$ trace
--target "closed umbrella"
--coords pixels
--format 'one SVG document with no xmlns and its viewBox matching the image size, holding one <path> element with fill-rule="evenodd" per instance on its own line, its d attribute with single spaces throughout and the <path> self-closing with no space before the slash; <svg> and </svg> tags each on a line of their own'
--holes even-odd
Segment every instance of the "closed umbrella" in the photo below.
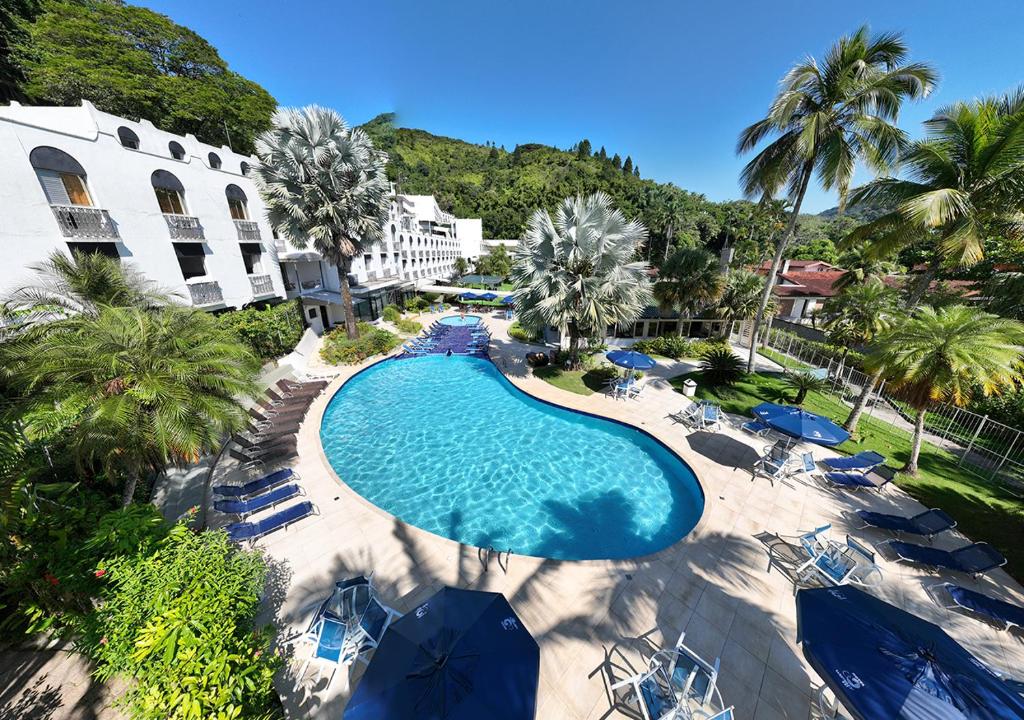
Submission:
<svg viewBox="0 0 1024 720">
<path fill-rule="evenodd" d="M 798 640 L 808 661 L 856 720 L 990 720 L 1024 717 L 1024 698 L 1012 691 L 1008 683 L 935 625 L 849 585 L 831 588 L 801 589 L 797 595 Z"/>
<path fill-rule="evenodd" d="M 445 587 L 420 606 L 390 625 L 344 712 L 345 720 L 534 720 L 539 673 L 539 647 L 502 594 Z"/>
<path fill-rule="evenodd" d="M 800 408 L 765 402 L 753 408 L 752 413 L 768 425 L 781 432 L 796 438 L 825 446 L 837 446 L 849 438 L 848 432 L 828 419 L 816 414 L 805 411 Z"/>
</svg>

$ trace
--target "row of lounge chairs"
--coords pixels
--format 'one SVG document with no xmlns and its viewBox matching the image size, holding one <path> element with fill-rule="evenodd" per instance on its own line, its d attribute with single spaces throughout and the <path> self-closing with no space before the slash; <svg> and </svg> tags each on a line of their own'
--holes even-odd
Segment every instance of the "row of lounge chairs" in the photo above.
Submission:
<svg viewBox="0 0 1024 720">
<path fill-rule="evenodd" d="M 275 508 L 280 504 L 304 495 L 302 488 L 298 483 L 299 475 L 289 467 L 265 475 L 242 485 L 222 485 L 213 487 L 213 491 L 218 497 L 214 502 L 214 510 L 237 517 L 239 521 L 227 525 L 225 529 L 231 539 L 237 542 L 251 542 L 315 514 L 317 510 L 314 504 L 308 501 L 302 501 L 284 508 L 258 520 L 245 519 L 257 513 Z"/>
</svg>

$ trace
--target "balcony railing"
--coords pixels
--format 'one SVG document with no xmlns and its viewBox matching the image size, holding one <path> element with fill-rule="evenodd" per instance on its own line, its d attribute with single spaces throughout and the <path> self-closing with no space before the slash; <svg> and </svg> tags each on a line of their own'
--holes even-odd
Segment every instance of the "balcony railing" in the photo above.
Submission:
<svg viewBox="0 0 1024 720">
<path fill-rule="evenodd" d="M 223 296 L 222 291 L 217 281 L 204 281 L 187 284 L 188 286 L 193 305 L 200 306 L 206 306 L 218 304 L 223 302 Z"/>
<path fill-rule="evenodd" d="M 249 279 L 252 291 L 255 297 L 274 293 L 273 284 L 270 275 L 264 274 L 249 274 Z"/>
<path fill-rule="evenodd" d="M 102 209 L 85 206 L 69 205 L 50 205 L 64 237 L 77 238 L 106 239 L 116 240 L 118 236 L 116 228 L 107 211 Z"/>
<path fill-rule="evenodd" d="M 253 221 L 234 219 L 239 241 L 252 241 L 257 242 L 261 241 L 261 236 L 258 224 Z"/>
<path fill-rule="evenodd" d="M 201 240 L 205 239 L 204 232 L 198 218 L 190 216 L 164 213 L 164 217 L 169 229 L 171 239 Z"/>
</svg>

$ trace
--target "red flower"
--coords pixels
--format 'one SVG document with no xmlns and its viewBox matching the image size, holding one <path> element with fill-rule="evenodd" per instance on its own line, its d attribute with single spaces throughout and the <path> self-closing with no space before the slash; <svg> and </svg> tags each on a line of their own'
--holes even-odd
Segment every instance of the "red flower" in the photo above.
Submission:
<svg viewBox="0 0 1024 720">
<path fill-rule="evenodd" d="M 42 576 L 47 582 L 53 586 L 58 585 L 59 581 L 57 577 L 48 572 L 47 572 Z"/>
<path fill-rule="evenodd" d="M 98 578 L 102 578 L 107 572 L 107 571 L 103 569 L 99 569 L 94 572 L 95 577 Z"/>
<path fill-rule="evenodd" d="M 106 636 L 103 636 L 99 641 L 101 645 L 106 645 L 108 642 L 108 640 Z"/>
<path fill-rule="evenodd" d="M 190 507 L 187 512 L 191 514 L 193 514 L 197 513 L 199 509 L 199 505 L 195 505 L 191 507 Z"/>
<path fill-rule="evenodd" d="M 258 658 L 262 655 L 262 651 L 260 650 L 256 650 L 254 653 L 254 657 L 257 658 Z"/>
</svg>

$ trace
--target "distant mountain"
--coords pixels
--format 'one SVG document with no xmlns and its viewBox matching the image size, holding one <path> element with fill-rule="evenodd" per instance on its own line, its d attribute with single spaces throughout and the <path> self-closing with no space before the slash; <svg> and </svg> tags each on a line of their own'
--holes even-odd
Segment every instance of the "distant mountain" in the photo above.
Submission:
<svg viewBox="0 0 1024 720">
<path fill-rule="evenodd" d="M 870 222 L 887 213 L 889 209 L 876 203 L 869 203 L 845 208 L 843 215 L 852 219 L 860 223 L 865 223 Z M 831 219 L 839 216 L 838 207 L 833 207 L 818 214 L 819 217 L 827 218 Z"/>
</svg>

